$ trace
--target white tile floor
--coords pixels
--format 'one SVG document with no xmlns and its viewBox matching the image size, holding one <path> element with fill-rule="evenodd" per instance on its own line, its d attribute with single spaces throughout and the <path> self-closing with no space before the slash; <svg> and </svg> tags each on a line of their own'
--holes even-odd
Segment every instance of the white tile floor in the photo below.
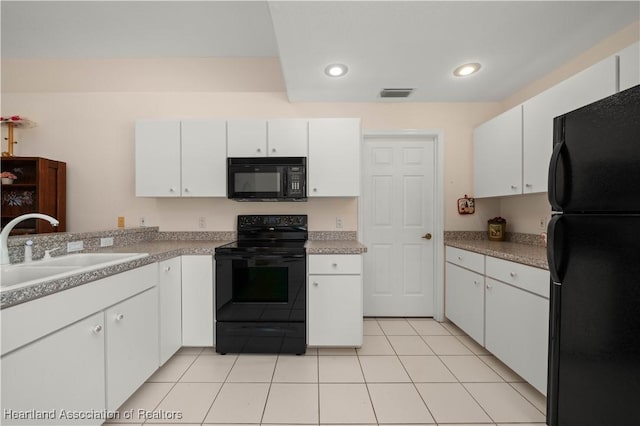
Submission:
<svg viewBox="0 0 640 426">
<path fill-rule="evenodd" d="M 545 398 L 516 374 L 450 323 L 441 324 L 429 319 L 365 319 L 364 342 L 362 349 L 310 349 L 305 356 L 285 355 L 219 355 L 210 349 L 183 348 L 147 381 L 119 410 L 121 417 L 117 422 L 133 425 L 164 423 L 186 425 L 231 424 L 259 425 L 357 424 L 362 425 L 391 424 L 477 426 L 481 425 L 516 426 L 544 425 Z M 133 413 L 132 419 L 124 419 L 124 413 Z"/>
</svg>

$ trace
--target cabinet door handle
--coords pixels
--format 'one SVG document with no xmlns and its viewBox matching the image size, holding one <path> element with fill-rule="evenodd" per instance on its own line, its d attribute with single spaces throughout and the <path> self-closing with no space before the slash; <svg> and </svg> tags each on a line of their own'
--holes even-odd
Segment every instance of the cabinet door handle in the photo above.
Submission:
<svg viewBox="0 0 640 426">
<path fill-rule="evenodd" d="M 332 263 L 332 267 L 337 268 L 338 266 L 338 264 L 336 263 Z"/>
<path fill-rule="evenodd" d="M 463 259 L 463 257 L 461 256 L 459 256 L 457 257 L 459 261 L 462 261 Z"/>
<path fill-rule="evenodd" d="M 512 185 L 510 186 L 512 190 L 513 188 L 514 190 L 517 189 L 517 185 Z"/>
<path fill-rule="evenodd" d="M 477 286 L 481 283 L 477 280 L 474 280 L 474 285 Z"/>
<path fill-rule="evenodd" d="M 276 152 L 276 148 L 272 148 L 272 152 L 275 153 Z"/>
<path fill-rule="evenodd" d="M 102 330 L 103 329 L 102 325 L 95 325 L 97 326 L 93 327 L 92 332 L 95 334 L 99 334 Z"/>
<path fill-rule="evenodd" d="M 318 282 L 313 282 L 314 287 L 315 286 L 318 286 L 319 285 Z"/>
<path fill-rule="evenodd" d="M 257 148 L 257 152 L 260 153 L 261 152 L 261 148 Z"/>
<path fill-rule="evenodd" d="M 489 283 L 488 285 L 487 283 L 486 288 L 488 290 L 492 289 L 492 287 Z"/>
<path fill-rule="evenodd" d="M 124 314 L 120 313 L 116 315 L 115 318 L 116 321 L 122 321 L 124 318 Z"/>
<path fill-rule="evenodd" d="M 189 189 L 187 188 L 185 188 L 185 192 L 189 192 Z"/>
<path fill-rule="evenodd" d="M 517 275 L 517 273 L 513 272 L 511 272 L 509 273 L 510 277 L 515 278 Z"/>
<path fill-rule="evenodd" d="M 525 187 L 530 188 L 532 187 L 532 184 L 527 183 L 526 185 L 525 183 Z"/>
<path fill-rule="evenodd" d="M 317 192 L 317 188 L 313 188 L 313 192 Z"/>
<path fill-rule="evenodd" d="M 168 266 L 164 268 L 165 272 L 167 272 L 171 271 L 171 266 Z"/>
</svg>

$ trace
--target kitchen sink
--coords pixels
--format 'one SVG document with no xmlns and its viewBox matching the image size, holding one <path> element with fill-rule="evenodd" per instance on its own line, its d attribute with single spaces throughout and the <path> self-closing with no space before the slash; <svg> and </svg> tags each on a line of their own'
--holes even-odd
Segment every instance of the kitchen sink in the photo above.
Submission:
<svg viewBox="0 0 640 426">
<path fill-rule="evenodd" d="M 102 268 L 137 259 L 147 256 L 147 253 L 80 253 L 52 258 L 45 260 L 40 260 L 27 263 L 7 265 L 2 265 L 0 273 L 0 286 L 4 289 L 17 285 L 26 286 L 49 280 L 61 278 L 79 273 Z"/>
<path fill-rule="evenodd" d="M 3 288 L 18 284 L 48 280 L 69 275 L 79 268 L 71 266 L 18 266 L 2 265 L 0 285 Z"/>
</svg>

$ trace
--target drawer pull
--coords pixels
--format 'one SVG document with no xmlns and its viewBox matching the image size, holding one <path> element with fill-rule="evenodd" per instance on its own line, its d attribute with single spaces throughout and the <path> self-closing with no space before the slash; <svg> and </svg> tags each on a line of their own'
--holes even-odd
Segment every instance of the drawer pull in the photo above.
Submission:
<svg viewBox="0 0 640 426">
<path fill-rule="evenodd" d="M 338 266 L 338 264 L 336 263 L 332 263 L 332 266 L 335 268 L 339 267 Z"/>
<path fill-rule="evenodd" d="M 518 275 L 514 272 L 510 272 L 509 275 L 513 278 L 514 278 Z"/>
<path fill-rule="evenodd" d="M 314 287 L 315 286 L 318 286 L 318 282 L 313 282 Z"/>
<path fill-rule="evenodd" d="M 463 260 L 463 257 L 462 256 L 458 256 L 458 260 L 461 261 Z"/>
<path fill-rule="evenodd" d="M 486 288 L 488 290 L 492 289 L 492 287 L 489 283 L 488 285 L 487 283 Z"/>
<path fill-rule="evenodd" d="M 171 267 L 169 266 L 168 266 L 164 268 L 165 272 L 167 272 L 171 271 Z"/>
<path fill-rule="evenodd" d="M 477 280 L 474 280 L 474 285 L 477 286 L 481 283 Z"/>
<path fill-rule="evenodd" d="M 92 330 L 93 333 L 95 334 L 99 334 L 102 330 L 103 329 L 102 325 L 96 325 Z"/>
<path fill-rule="evenodd" d="M 124 318 L 124 314 L 120 313 L 116 315 L 115 318 L 116 321 L 122 321 Z"/>
</svg>

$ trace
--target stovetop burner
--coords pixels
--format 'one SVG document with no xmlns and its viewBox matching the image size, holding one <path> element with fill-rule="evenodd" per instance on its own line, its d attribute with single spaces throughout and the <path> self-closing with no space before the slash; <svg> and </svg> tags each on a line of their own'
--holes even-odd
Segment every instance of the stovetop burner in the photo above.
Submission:
<svg viewBox="0 0 640 426">
<path fill-rule="evenodd" d="M 237 222 L 238 240 L 215 249 L 216 254 L 233 253 L 268 253 L 272 254 L 281 253 L 285 254 L 306 252 L 304 248 L 308 236 L 306 215 L 239 215 Z"/>
</svg>

